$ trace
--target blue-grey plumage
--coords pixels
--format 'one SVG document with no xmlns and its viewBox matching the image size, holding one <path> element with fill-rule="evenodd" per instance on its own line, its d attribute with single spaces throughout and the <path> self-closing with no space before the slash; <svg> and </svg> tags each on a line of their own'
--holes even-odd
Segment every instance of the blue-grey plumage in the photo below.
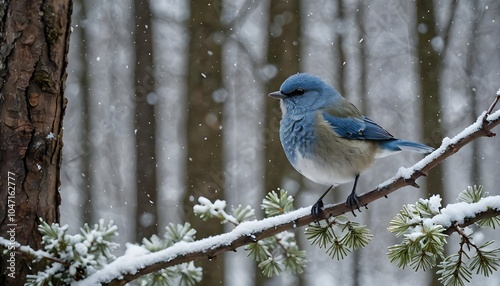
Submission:
<svg viewBox="0 0 500 286">
<path fill-rule="evenodd" d="M 433 151 L 431 147 L 417 143 L 398 139 L 370 119 L 362 115 L 356 107 L 345 99 L 331 86 L 316 76 L 305 73 L 299 73 L 289 77 L 282 85 L 279 91 L 269 94 L 269 96 L 280 99 L 280 104 L 282 111 L 282 119 L 280 123 L 280 139 L 287 158 L 296 170 L 314 182 L 325 185 L 333 186 L 355 180 L 354 188 L 347 202 L 351 208 L 359 207 L 355 189 L 359 174 L 368 168 L 376 158 L 383 157 L 401 151 L 411 151 L 423 153 L 429 153 Z M 313 215 L 318 216 L 322 206 L 321 197 L 313 208 Z"/>
</svg>

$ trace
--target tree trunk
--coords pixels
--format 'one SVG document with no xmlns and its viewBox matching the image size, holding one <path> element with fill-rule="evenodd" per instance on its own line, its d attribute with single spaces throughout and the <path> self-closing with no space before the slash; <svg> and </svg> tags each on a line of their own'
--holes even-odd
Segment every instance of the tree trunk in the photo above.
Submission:
<svg viewBox="0 0 500 286">
<path fill-rule="evenodd" d="M 83 174 L 80 189 L 82 193 L 83 200 L 81 209 L 83 222 L 89 224 L 98 222 L 93 205 L 94 199 L 92 195 L 93 186 L 92 185 L 92 181 L 94 174 L 91 168 L 92 160 L 92 156 L 90 152 L 92 150 L 91 141 L 91 132 L 92 128 L 90 111 L 92 106 L 89 91 L 89 82 L 88 78 L 89 74 L 88 54 L 88 50 L 87 46 L 89 42 L 87 36 L 88 28 L 85 24 L 78 33 L 80 36 L 79 55 L 81 58 L 79 80 L 81 86 L 80 93 L 82 100 L 82 137 L 83 141 L 82 144 L 84 152 L 80 157 Z M 82 23 L 87 19 L 87 5 L 84 0 L 78 0 L 81 7 L 77 22 Z"/>
<path fill-rule="evenodd" d="M 347 32 L 344 13 L 345 5 L 344 0 L 337 0 L 337 13 L 336 17 L 335 22 L 337 22 L 336 26 L 340 28 L 334 32 L 335 45 L 334 46 L 334 55 L 337 60 L 337 68 L 334 79 L 335 87 L 338 92 L 345 97 L 348 97 L 346 93 L 347 80 L 346 79 L 346 68 L 345 70 L 346 56 L 343 48 L 346 32 Z"/>
<path fill-rule="evenodd" d="M 471 4 L 475 12 L 475 16 L 471 22 L 470 33 L 469 37 L 466 57 L 465 64 L 465 69 L 464 69 L 466 76 L 465 90 L 469 91 L 470 105 L 469 115 L 472 121 L 474 120 L 479 116 L 478 105 L 479 107 L 477 89 L 477 78 L 475 77 L 476 71 L 475 69 L 478 64 L 478 60 L 477 57 L 480 51 L 479 47 L 478 31 L 482 17 L 480 11 L 480 3 L 474 0 Z M 479 141 L 475 141 L 471 142 L 471 147 L 472 151 L 470 160 L 471 164 L 470 171 L 470 185 L 480 185 L 482 180 L 481 175 L 481 153 Z"/>
<path fill-rule="evenodd" d="M 136 143 L 136 192 L 137 196 L 136 219 L 136 241 L 140 242 L 145 237 L 149 237 L 154 234 L 158 233 L 157 226 L 157 205 L 156 160 L 155 109 L 154 107 L 158 99 L 154 92 L 155 90 L 155 83 L 153 61 L 150 0 L 144 0 L 142 1 L 134 1 L 135 13 L 135 27 L 134 31 L 135 43 L 135 71 L 134 75 L 135 89 L 135 121 Z"/>
<path fill-rule="evenodd" d="M 0 101 L 0 136 L 0 167 L 1 171 L 0 192 L 0 235 L 36 249 L 40 248 L 41 236 L 37 229 L 40 218 L 49 223 L 58 222 L 60 199 L 59 193 L 62 138 L 62 123 L 66 101 L 63 94 L 65 85 L 68 47 L 70 31 L 71 7 L 71 0 L 35 1 L 16 0 L 0 2 L 0 14 L 2 20 L 0 26 Z M 19 253 L 10 251 L 7 257 L 2 255 L 0 274 L 0 285 L 23 285 L 26 279 L 26 275 L 36 273 L 37 269 L 31 267 L 31 258 L 23 256 Z"/>
<path fill-rule="evenodd" d="M 359 43 L 359 68 L 360 78 L 359 82 L 360 102 L 361 100 L 360 108 L 361 112 L 365 115 L 369 117 L 371 112 L 368 107 L 368 69 L 369 55 L 367 47 L 366 38 L 367 34 L 366 32 L 366 28 L 368 20 L 366 18 L 365 5 L 368 5 L 364 2 L 360 1 L 357 7 L 356 19 L 358 31 Z"/>
<path fill-rule="evenodd" d="M 194 216 L 192 207 L 201 195 L 212 200 L 224 198 L 224 183 L 222 141 L 222 103 L 217 100 L 217 93 L 222 87 L 222 68 L 221 57 L 222 53 L 223 29 L 220 18 L 222 11 L 222 0 L 214 0 L 205 2 L 192 0 L 190 5 L 191 13 L 189 28 L 190 35 L 186 93 L 187 101 L 187 156 L 186 191 L 184 201 L 184 210 L 186 221 L 190 222 L 197 231 L 197 239 L 223 233 L 223 227 L 218 220 L 214 219 L 204 222 L 199 218 Z M 222 285 L 224 280 L 224 260 L 222 256 L 200 262 L 203 269 L 203 285 Z"/>
<path fill-rule="evenodd" d="M 368 91 L 368 57 L 369 55 L 366 40 L 366 26 L 369 20 L 366 18 L 365 5 L 369 5 L 361 0 L 357 6 L 357 10 L 355 19 L 358 32 L 357 36 L 359 39 L 359 80 L 358 80 L 360 104 L 360 110 L 364 115 L 369 116 Z M 353 254 L 353 268 L 352 272 L 353 277 L 352 286 L 358 286 L 362 285 L 362 278 L 364 273 L 362 264 L 363 258 L 361 250 L 356 250 Z M 374 220 L 370 216 L 366 216 L 361 220 L 368 225 Z"/>
<path fill-rule="evenodd" d="M 422 116 L 423 134 L 426 144 L 433 146 L 438 146 L 442 140 L 441 115 L 440 90 L 439 78 L 440 74 L 442 59 L 441 55 L 431 46 L 431 41 L 438 36 L 436 28 L 435 10 L 433 1 L 416 1 L 416 28 L 418 36 L 417 51 L 419 72 L 417 74 L 419 78 L 420 97 L 422 100 Z M 426 182 L 426 189 L 429 194 L 439 194 L 443 200 L 442 204 L 446 206 L 446 200 L 443 183 L 442 170 L 442 165 L 438 165 L 429 173 Z M 433 270 L 431 285 L 441 285 L 437 280 L 438 276 Z"/>
<path fill-rule="evenodd" d="M 300 1 L 281 1 L 270 1 L 269 14 L 269 27 L 267 51 L 267 62 L 277 68 L 277 74 L 267 82 L 267 93 L 279 90 L 283 81 L 291 75 L 300 71 L 301 44 L 300 9 Z M 278 102 L 273 99 L 268 99 L 264 101 L 266 107 L 264 123 L 265 122 L 264 132 L 265 144 L 265 168 L 264 177 L 265 181 L 263 198 L 269 192 L 283 187 L 282 185 L 283 179 L 291 174 L 296 174 L 299 181 L 301 178 L 288 161 L 282 148 L 279 137 L 279 123 L 282 117 Z M 267 279 L 256 265 L 257 270 L 254 285 L 262 285 Z"/>
<path fill-rule="evenodd" d="M 440 144 L 442 140 L 441 115 L 440 90 L 440 83 L 439 79 L 442 59 L 440 54 L 431 46 L 431 40 L 437 37 L 436 22 L 434 12 L 435 10 L 432 1 L 417 1 L 417 20 L 416 22 L 418 34 L 418 48 L 417 48 L 419 63 L 419 86 L 422 103 L 424 138 L 429 145 L 435 146 Z M 442 177 L 442 170 L 441 166 L 437 166 L 427 177 L 427 188 L 430 194 L 439 194 L 444 199 L 444 193 Z"/>
<path fill-rule="evenodd" d="M 300 53 L 300 1 L 280 1 L 270 1 L 268 46 L 267 55 L 267 62 L 277 68 L 277 74 L 267 83 L 267 93 L 273 92 L 278 90 L 285 79 L 295 73 L 299 72 L 300 67 L 299 62 L 301 54 Z M 272 99 L 268 99 L 265 103 L 266 107 L 264 135 L 266 139 L 265 150 L 265 191 L 266 193 L 281 187 L 283 178 L 292 172 L 295 172 L 287 160 L 281 145 L 279 137 L 279 123 L 281 119 L 281 113 L 278 102 Z"/>
</svg>

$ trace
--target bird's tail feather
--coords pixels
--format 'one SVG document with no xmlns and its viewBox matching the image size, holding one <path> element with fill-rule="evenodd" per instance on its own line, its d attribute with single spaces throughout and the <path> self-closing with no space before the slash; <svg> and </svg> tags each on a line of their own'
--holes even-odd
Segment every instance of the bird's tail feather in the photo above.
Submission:
<svg viewBox="0 0 500 286">
<path fill-rule="evenodd" d="M 435 149 L 431 147 L 424 144 L 417 143 L 409 141 L 399 140 L 398 140 L 394 142 L 402 151 L 409 151 L 427 154 L 433 152 Z"/>
<path fill-rule="evenodd" d="M 408 151 L 426 154 L 428 154 L 435 150 L 431 147 L 424 144 L 408 141 L 397 139 L 394 140 L 389 140 L 384 142 L 380 144 L 381 150 L 381 154 L 377 157 L 384 157 L 393 153 L 401 151 Z"/>
</svg>

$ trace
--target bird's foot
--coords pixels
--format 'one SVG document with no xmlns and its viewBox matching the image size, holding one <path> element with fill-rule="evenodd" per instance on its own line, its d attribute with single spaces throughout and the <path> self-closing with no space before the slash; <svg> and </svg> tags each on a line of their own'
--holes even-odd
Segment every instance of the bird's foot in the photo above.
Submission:
<svg viewBox="0 0 500 286">
<path fill-rule="evenodd" d="M 323 210 L 324 204 L 322 200 L 328 193 L 333 187 L 333 185 L 328 188 L 311 208 L 311 213 L 314 219 L 314 223 L 315 221 L 319 226 L 319 217 Z"/>
<path fill-rule="evenodd" d="M 312 206 L 311 210 L 311 214 L 315 220 L 313 221 L 319 225 L 319 218 L 324 206 L 324 204 L 321 198 Z"/>
<path fill-rule="evenodd" d="M 359 198 L 355 193 L 351 193 L 347 198 L 345 205 L 350 208 L 353 215 L 356 216 L 355 211 L 354 213 L 354 208 L 357 208 L 358 211 L 361 212 L 359 202 Z"/>
</svg>

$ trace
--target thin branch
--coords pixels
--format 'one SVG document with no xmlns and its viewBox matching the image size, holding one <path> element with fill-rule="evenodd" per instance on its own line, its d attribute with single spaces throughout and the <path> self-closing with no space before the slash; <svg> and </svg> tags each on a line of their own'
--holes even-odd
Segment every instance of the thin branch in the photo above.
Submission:
<svg viewBox="0 0 500 286">
<path fill-rule="evenodd" d="M 451 14 L 445 26 L 441 35 L 443 40 L 443 44 L 444 44 L 442 51 L 441 60 L 444 61 L 446 60 L 446 56 L 448 52 L 449 49 L 448 49 L 450 41 L 449 39 L 452 26 L 455 21 L 456 16 L 458 9 L 458 1 L 454 0 L 450 5 Z"/>
<path fill-rule="evenodd" d="M 22 245 L 16 241 L 11 241 L 0 236 L 0 247 L 10 251 L 13 249 L 15 249 L 17 253 L 31 256 L 36 257 L 41 260 L 46 260 L 59 263 L 65 266 L 70 267 L 69 263 L 60 259 L 54 257 L 49 253 L 45 251 L 41 250 L 35 250 L 28 245 Z"/>
<path fill-rule="evenodd" d="M 213 258 L 225 252 L 234 251 L 240 247 L 271 236 L 286 230 L 290 230 L 310 224 L 314 219 L 310 213 L 310 206 L 289 213 L 257 221 L 247 222 L 242 223 L 231 232 L 188 243 L 180 243 L 161 251 L 137 257 L 128 257 L 124 255 L 84 280 L 80 281 L 75 285 L 92 285 L 96 284 L 113 285 L 122 285 L 139 277 L 171 266 L 200 259 Z M 418 187 L 415 181 L 447 158 L 458 152 L 461 148 L 477 138 L 495 135 L 490 130 L 500 124 L 500 110 L 491 115 L 487 112 L 479 117 L 476 122 L 451 139 L 445 137 L 441 147 L 410 168 L 401 168 L 396 175 L 373 190 L 360 196 L 359 200 L 361 205 L 366 205 L 391 193 L 404 186 L 411 186 Z M 333 216 L 337 216 L 352 211 L 343 202 L 335 205 L 327 205 L 319 218 L 323 219 Z M 463 225 L 473 223 L 478 217 L 499 215 L 496 212 L 486 212 L 468 220 Z"/>
<path fill-rule="evenodd" d="M 497 92 L 495 99 L 492 103 L 487 111 L 483 117 L 483 124 L 486 124 L 487 119 L 488 115 L 490 115 L 493 111 L 493 110 L 500 99 L 500 88 Z"/>
<path fill-rule="evenodd" d="M 237 14 L 228 23 L 224 24 L 226 30 L 237 27 L 243 24 L 247 19 L 257 8 L 262 2 L 263 1 L 246 0 L 241 6 Z"/>
<path fill-rule="evenodd" d="M 483 219 L 490 218 L 498 216 L 500 216 L 500 210 L 491 209 L 486 211 L 478 213 L 475 214 L 474 217 L 466 218 L 464 218 L 464 223 L 459 224 L 455 224 L 446 229 L 444 233 L 448 235 L 452 234 L 452 233 L 457 231 L 456 227 L 463 228 L 464 228 L 477 222 Z"/>
</svg>

